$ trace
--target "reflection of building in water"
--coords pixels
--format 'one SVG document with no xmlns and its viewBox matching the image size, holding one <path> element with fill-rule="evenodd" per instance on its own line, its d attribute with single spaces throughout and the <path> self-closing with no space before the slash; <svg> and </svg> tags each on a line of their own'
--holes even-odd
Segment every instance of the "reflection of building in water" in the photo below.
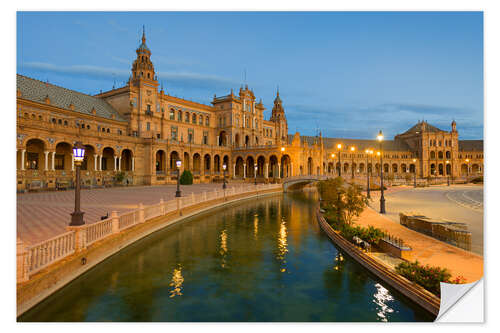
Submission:
<svg viewBox="0 0 500 333">
<path fill-rule="evenodd" d="M 283 218 L 281 221 L 279 234 L 278 241 L 278 253 L 277 258 L 281 263 L 283 267 L 286 263 L 285 256 L 288 251 L 287 232 L 286 222 Z M 280 272 L 285 272 L 286 268 L 282 267 Z"/>
<path fill-rule="evenodd" d="M 374 303 L 377 305 L 378 309 L 377 315 L 381 321 L 387 322 L 388 321 L 387 316 L 387 314 L 394 312 L 394 311 L 387 303 L 394 300 L 394 299 L 390 294 L 388 290 L 378 283 L 374 285 L 377 289 L 377 293 L 374 294 L 373 304 Z"/>
<path fill-rule="evenodd" d="M 221 263 L 221 267 L 224 268 L 226 267 L 226 255 L 228 250 L 227 249 L 227 234 L 225 229 L 221 231 L 220 238 L 220 250 L 219 252 L 222 257 Z"/>
<path fill-rule="evenodd" d="M 176 267 L 173 272 L 172 279 L 171 283 L 170 284 L 173 288 L 170 292 L 170 297 L 173 298 L 173 297 L 182 295 L 182 285 L 184 281 L 184 279 L 182 275 L 182 267 L 180 264 L 177 269 Z"/>
</svg>

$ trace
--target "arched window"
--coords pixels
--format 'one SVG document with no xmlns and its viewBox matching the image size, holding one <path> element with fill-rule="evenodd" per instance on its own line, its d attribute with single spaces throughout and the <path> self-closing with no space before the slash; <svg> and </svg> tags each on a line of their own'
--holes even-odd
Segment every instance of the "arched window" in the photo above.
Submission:
<svg viewBox="0 0 500 333">
<path fill-rule="evenodd" d="M 170 120 L 174 120 L 175 118 L 175 113 L 173 109 L 170 109 L 170 115 L 169 113 L 170 119 Z"/>
<path fill-rule="evenodd" d="M 189 119 L 190 117 L 188 112 L 186 112 L 185 115 L 185 122 L 189 122 Z"/>
<path fill-rule="evenodd" d="M 192 123 L 194 124 L 198 123 L 197 122 L 196 114 L 193 114 L 192 117 Z"/>
<path fill-rule="evenodd" d="M 181 122 L 182 120 L 182 111 L 179 111 L 178 114 L 178 121 Z"/>
</svg>

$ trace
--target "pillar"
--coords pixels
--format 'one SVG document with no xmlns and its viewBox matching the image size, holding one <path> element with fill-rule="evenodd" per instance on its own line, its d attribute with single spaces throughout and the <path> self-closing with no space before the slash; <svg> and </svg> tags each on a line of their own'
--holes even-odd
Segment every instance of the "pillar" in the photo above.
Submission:
<svg viewBox="0 0 500 333">
<path fill-rule="evenodd" d="M 235 175 L 235 171 L 236 165 L 234 162 L 233 167 L 233 174 L 232 176 L 234 179 Z"/>
<path fill-rule="evenodd" d="M 26 151 L 24 148 L 21 152 L 21 170 L 25 170 L 25 155 Z"/>
<path fill-rule="evenodd" d="M 244 168 L 243 179 L 247 178 L 246 177 L 246 163 L 243 164 Z"/>
<path fill-rule="evenodd" d="M 71 166 L 72 170 L 73 172 L 75 170 L 74 161 L 74 156 L 75 155 L 71 154 L 72 168 Z"/>
<path fill-rule="evenodd" d="M 45 164 L 45 171 L 49 170 L 48 169 L 48 157 L 49 151 L 44 151 L 45 157 L 45 162 L 44 160 Z"/>
<path fill-rule="evenodd" d="M 99 155 L 99 171 L 102 171 L 102 155 Z"/>
<path fill-rule="evenodd" d="M 132 157 L 132 171 L 135 171 L 135 157 Z"/>
<path fill-rule="evenodd" d="M 117 156 L 114 156 L 114 171 L 117 171 L 117 165 L 116 160 L 117 162 Z"/>
<path fill-rule="evenodd" d="M 265 178 L 268 179 L 268 163 L 265 163 Z"/>
<path fill-rule="evenodd" d="M 55 156 L 56 152 L 54 152 L 56 151 L 52 152 L 52 157 L 51 166 L 51 170 L 54 171 L 55 169 Z"/>
<path fill-rule="evenodd" d="M 98 155 L 96 154 L 94 154 L 94 170 L 97 171 L 98 171 L 97 165 L 97 161 Z"/>
<path fill-rule="evenodd" d="M 280 179 L 281 178 L 280 175 L 281 167 L 280 163 L 277 163 L 277 173 L 278 177 L 276 178 Z"/>
<path fill-rule="evenodd" d="M 121 171 L 121 157 L 122 156 L 118 157 L 118 171 Z"/>
</svg>

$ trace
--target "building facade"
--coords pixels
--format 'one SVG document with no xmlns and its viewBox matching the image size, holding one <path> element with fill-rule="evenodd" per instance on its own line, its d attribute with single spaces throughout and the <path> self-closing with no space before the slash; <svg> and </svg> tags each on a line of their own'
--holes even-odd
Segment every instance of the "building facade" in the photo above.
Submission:
<svg viewBox="0 0 500 333">
<path fill-rule="evenodd" d="M 72 186 L 75 169 L 72 154 L 72 145 L 77 141 L 82 141 L 87 149 L 82 167 L 82 183 L 89 186 L 103 186 L 114 183 L 115 175 L 123 173 L 125 184 L 144 185 L 175 183 L 177 175 L 176 160 L 182 161 L 181 171 L 191 170 L 195 183 L 221 181 L 224 176 L 224 166 L 228 178 L 253 181 L 278 181 L 284 177 L 307 175 L 333 175 L 340 172 L 343 176 L 357 177 L 380 171 L 379 156 L 367 154 L 366 150 L 380 150 L 379 143 L 374 140 L 365 140 L 300 136 L 300 134 L 289 135 L 283 102 L 277 92 L 270 119 L 264 119 L 264 105 L 247 86 L 241 87 L 237 95 L 231 90 L 227 96 L 214 97 L 210 106 L 168 95 L 159 84 L 144 33 L 136 51 L 137 56 L 132 65 L 131 76 L 125 86 L 93 96 L 84 94 L 17 74 L 17 190 L 50 189 Z M 433 177 L 463 177 L 483 173 L 483 140 L 460 140 L 453 121 L 450 132 L 441 130 L 425 122 L 420 122 L 409 130 L 391 140 L 383 142 L 382 151 L 384 173 L 400 179 L 415 171 L 420 178 Z"/>
</svg>

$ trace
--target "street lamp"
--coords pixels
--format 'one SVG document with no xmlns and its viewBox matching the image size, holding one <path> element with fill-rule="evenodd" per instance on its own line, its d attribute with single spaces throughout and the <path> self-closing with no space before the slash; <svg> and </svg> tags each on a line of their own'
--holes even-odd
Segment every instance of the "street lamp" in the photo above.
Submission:
<svg viewBox="0 0 500 333">
<path fill-rule="evenodd" d="M 447 186 L 450 186 L 450 176 L 448 170 L 448 166 L 450 162 L 447 159 L 446 163 L 446 167 L 447 179 Z"/>
<path fill-rule="evenodd" d="M 282 162 L 283 156 L 284 151 L 285 153 L 285 147 L 281 147 L 280 151 L 281 149 L 280 163 L 280 167 L 279 167 L 278 168 L 278 178 L 281 178 L 281 172 L 280 168 L 281 166 L 282 167 L 281 165 L 283 161 Z"/>
<path fill-rule="evenodd" d="M 256 178 L 256 177 L 258 166 L 256 162 L 254 165 L 254 185 L 257 185 Z"/>
<path fill-rule="evenodd" d="M 73 150 L 74 160 L 76 168 L 76 173 L 75 178 L 76 176 L 75 197 L 75 206 L 74 211 L 71 215 L 71 219 L 70 226 L 79 226 L 85 224 L 83 217 L 84 212 L 80 212 L 80 167 L 84 159 L 85 152 L 85 148 L 82 143 L 79 141 L 74 144 Z"/>
<path fill-rule="evenodd" d="M 380 211 L 381 215 L 386 213 L 385 208 L 384 188 L 383 181 L 383 159 L 382 154 L 383 156 L 382 146 L 382 142 L 384 138 L 382 131 L 383 130 L 380 130 L 378 135 L 377 136 L 377 140 L 379 141 L 380 145 L 380 176 L 381 182 L 380 180 L 381 186 L 381 190 L 380 207 Z"/>
<path fill-rule="evenodd" d="M 342 165 L 341 166 L 341 161 L 340 157 L 341 159 L 340 153 L 342 146 L 343 145 L 339 143 L 338 145 L 337 143 L 338 155 L 339 166 L 338 171 L 338 176 L 341 177 L 341 171 Z"/>
<path fill-rule="evenodd" d="M 223 184 L 222 188 L 225 189 L 226 189 L 226 172 L 227 166 L 224 162 L 223 167 Z"/>
<path fill-rule="evenodd" d="M 181 160 L 177 160 L 176 162 L 177 174 L 177 188 L 175 197 L 181 197 L 180 184 L 180 176 Z"/>
<path fill-rule="evenodd" d="M 355 147 L 353 146 L 350 148 L 352 161 L 351 166 L 351 176 L 353 183 L 354 181 L 354 155 Z"/>
<path fill-rule="evenodd" d="M 369 199 L 371 198 L 370 193 L 370 175 L 368 167 L 369 163 L 369 156 L 371 157 L 372 153 L 373 155 L 373 150 L 367 149 L 365 152 L 367 156 L 366 170 L 367 176 L 367 198 Z M 371 173 L 371 168 L 370 171 Z"/>
<path fill-rule="evenodd" d="M 469 175 L 470 161 L 467 157 L 466 161 L 467 163 L 467 176 L 466 183 L 468 183 Z"/>
<path fill-rule="evenodd" d="M 334 161 L 335 155 L 336 154 L 332 153 L 331 156 L 334 166 L 335 164 L 335 159 Z M 335 173 L 335 171 L 332 172 Z"/>
<path fill-rule="evenodd" d="M 417 186 L 416 181 L 416 161 L 417 161 L 414 157 L 413 161 L 414 165 L 414 188 L 418 187 Z"/>
</svg>

